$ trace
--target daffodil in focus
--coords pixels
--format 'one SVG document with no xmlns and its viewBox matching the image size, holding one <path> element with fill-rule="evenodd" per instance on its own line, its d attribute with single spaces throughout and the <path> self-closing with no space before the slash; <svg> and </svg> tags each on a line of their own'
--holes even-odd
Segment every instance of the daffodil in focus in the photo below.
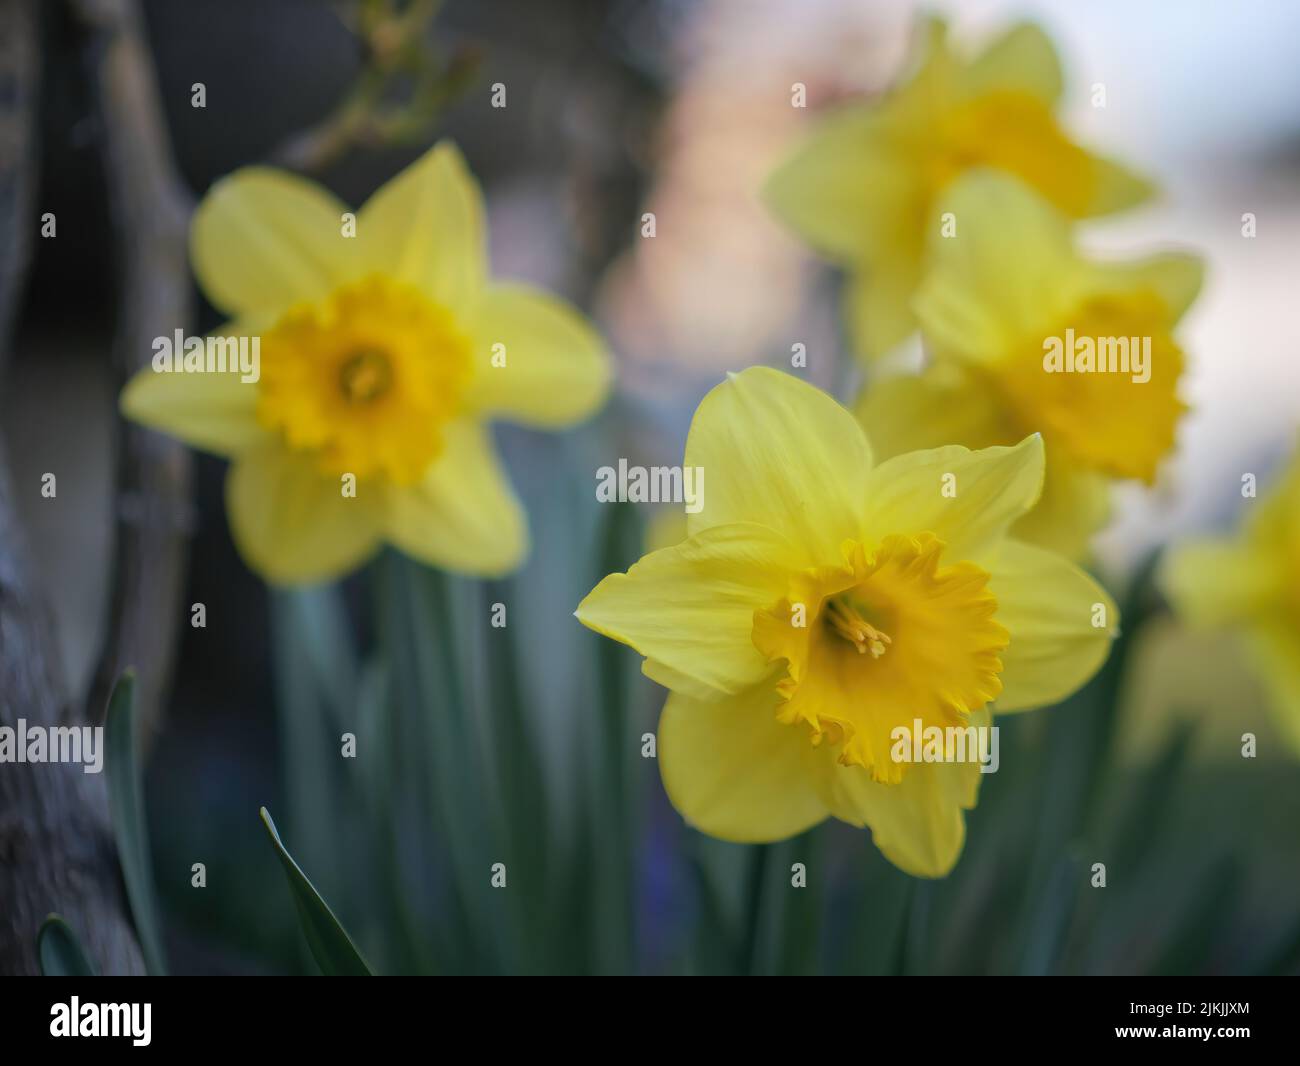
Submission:
<svg viewBox="0 0 1300 1066">
<path fill-rule="evenodd" d="M 594 412 L 606 395 L 610 365 L 600 337 L 571 306 L 526 285 L 494 282 L 489 278 L 481 192 L 454 146 L 443 142 L 386 184 L 355 214 L 319 186 L 288 173 L 261 167 L 243 169 L 216 183 L 196 210 L 191 232 L 192 266 L 208 299 L 231 320 L 217 334 L 258 339 L 261 371 L 254 382 L 230 372 L 139 372 L 125 388 L 121 406 L 128 417 L 231 460 L 226 504 L 235 541 L 250 566 L 275 583 L 327 580 L 357 566 L 386 541 L 425 563 L 471 574 L 498 575 L 517 567 L 528 549 L 526 517 L 496 457 L 487 422 L 500 418 L 543 428 L 564 427 Z"/>
<path fill-rule="evenodd" d="M 910 298 L 923 278 L 929 231 L 939 199 L 953 181 L 972 168 L 991 167 L 1021 178 L 1070 219 L 1098 216 L 1135 205 L 1150 196 L 1150 186 L 1116 164 L 1086 151 L 1065 134 L 1055 116 L 1063 85 L 1059 61 L 1050 40 L 1033 24 L 1017 24 L 972 60 L 951 49 L 943 21 L 931 19 L 922 23 L 921 46 L 914 73 L 882 99 L 847 105 L 828 117 L 768 181 L 767 198 L 774 211 L 814 247 L 849 270 L 845 317 L 859 354 L 875 358 L 893 348 L 916 329 Z"/>
<path fill-rule="evenodd" d="M 821 391 L 777 371 L 757 367 L 734 376 L 708 394 L 693 417 L 684 462 L 707 471 L 708 488 L 700 513 L 688 515 L 685 541 L 647 555 L 626 573 L 607 576 L 580 604 L 576 616 L 589 628 L 632 646 L 645 657 L 643 672 L 671 690 L 658 727 L 658 755 L 667 795 L 689 823 L 715 837 L 738 842 L 774 841 L 796 834 L 830 816 L 871 828 L 876 845 L 900 868 L 918 876 L 941 877 L 953 867 L 964 844 L 964 811 L 975 804 L 981 769 L 974 761 L 905 761 L 895 748 L 898 729 L 988 727 L 993 711 L 1018 711 L 1056 702 L 1085 682 L 1105 659 L 1117 621 L 1113 603 L 1087 575 L 1056 555 L 1008 538 L 1007 531 L 1036 501 L 1043 477 L 1043 443 L 1034 435 L 1014 446 L 972 451 L 959 446 L 916 452 L 875 465 L 865 433 L 850 413 Z"/>
<path fill-rule="evenodd" d="M 1161 569 L 1161 583 L 1182 619 L 1201 629 L 1238 630 L 1267 688 L 1281 730 L 1296 754 L 1300 757 L 1300 458 L 1297 454 L 1273 490 L 1259 500 L 1246 500 L 1247 513 L 1235 538 L 1190 542 L 1172 550 Z"/>
<path fill-rule="evenodd" d="M 1048 468 L 1041 502 L 1014 528 L 1017 536 L 1078 559 L 1086 554 L 1090 536 L 1108 520 L 1112 481 L 1127 479 L 1153 483 L 1161 460 L 1173 448 L 1177 423 L 1186 408 L 1177 395 L 1185 357 L 1174 335 L 1176 325 L 1199 291 L 1203 274 L 1199 258 L 1178 252 L 1121 261 L 1093 260 L 1075 249 L 1069 219 L 1019 181 L 993 171 L 976 171 L 957 182 L 943 197 L 943 210 L 953 213 L 955 233 L 935 238 L 930 270 L 914 301 L 930 363 L 921 374 L 890 377 L 868 383 L 857 412 L 882 457 L 952 442 L 978 448 L 1016 442 L 1032 431 L 1044 435 Z"/>
</svg>

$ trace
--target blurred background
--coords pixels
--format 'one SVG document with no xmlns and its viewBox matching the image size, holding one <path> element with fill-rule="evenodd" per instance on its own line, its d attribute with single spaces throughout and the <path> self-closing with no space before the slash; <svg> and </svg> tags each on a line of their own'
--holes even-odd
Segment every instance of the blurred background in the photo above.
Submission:
<svg viewBox="0 0 1300 1066">
<path fill-rule="evenodd" d="M 596 506 L 594 470 L 620 456 L 644 465 L 678 463 L 695 404 L 728 371 L 762 361 L 786 366 L 792 343 L 807 345 L 810 380 L 830 389 L 842 380 L 835 273 L 809 256 L 758 203 L 760 182 L 824 107 L 890 85 L 906 58 L 918 6 L 889 0 L 447 0 L 422 31 L 454 90 L 400 138 L 362 140 L 302 167 L 355 205 L 442 135 L 457 140 L 487 192 L 493 273 L 551 287 L 590 311 L 617 356 L 616 394 L 597 422 L 559 437 L 503 427 L 497 435 L 534 529 L 532 560 L 506 583 L 439 580 L 392 554 L 334 588 L 271 593 L 235 555 L 223 513 L 221 461 L 195 458 L 181 603 L 156 625 L 180 636 L 161 712 L 147 718 L 146 804 L 170 966 L 174 973 L 316 972 L 256 809 L 269 806 L 291 851 L 381 972 L 687 972 L 1050 973 L 1300 972 L 1300 763 L 1283 749 L 1259 685 L 1230 640 L 1185 634 L 1140 579 L 1161 544 L 1234 524 L 1244 471 L 1266 487 L 1300 427 L 1300 318 L 1300 7 L 1285 1 L 1152 3 L 938 2 L 959 43 L 976 45 L 1020 17 L 1039 21 L 1058 44 L 1066 70 L 1065 122 L 1082 140 L 1158 179 L 1158 204 L 1087 228 L 1084 241 L 1096 249 L 1191 248 L 1207 260 L 1207 286 L 1180 331 L 1191 365 L 1178 447 L 1154 490 L 1124 489 L 1119 517 L 1097 541 L 1097 569 L 1127 608 L 1125 637 L 1099 680 L 1065 706 L 1004 722 L 1002 770 L 986 779 L 961 863 L 945 882 L 918 883 L 888 866 L 863 833 L 835 823 L 766 849 L 724 845 L 687 830 L 666 802 L 655 762 L 639 754 L 664 694 L 639 676 L 636 656 L 581 629 L 571 611 L 601 574 L 630 565 L 661 518 L 650 508 Z M 0 405 L 0 424 L 17 485 L 60 470 L 58 501 L 16 500 L 53 610 L 68 690 L 91 691 L 112 595 L 116 393 L 121 379 L 110 354 L 123 311 L 118 249 L 136 238 L 116 214 L 104 166 L 105 123 L 95 98 L 96 35 L 71 3 L 43 7 L 36 211 L 57 213 L 58 239 L 37 238 Z M 188 198 L 242 164 L 296 159 L 302 133 L 333 115 L 366 69 L 357 3 L 145 0 L 144 29 L 176 170 Z M 340 760 L 337 736 L 353 731 L 364 757 Z M 508 629 L 488 627 L 489 604 L 509 603 Z M 808 889 L 789 890 L 791 863 L 807 864 Z M 490 889 L 493 862 L 508 864 L 509 889 Z M 1241 733 L 1259 736 L 1259 758 L 1241 759 Z M 791 83 L 808 85 L 808 110 L 790 107 Z M 219 324 L 196 292 L 195 328 Z M 1091 863 L 1107 863 L 1108 887 L 1088 886 Z M 188 625 L 192 603 L 206 604 L 206 628 Z M 194 862 L 207 865 L 207 888 L 190 887 Z M 492 84 L 507 86 L 507 108 L 490 107 Z M 1257 215 L 1258 236 L 1241 237 L 1244 212 Z M 643 212 L 656 214 L 656 236 L 641 238 Z M 1107 107 L 1090 105 L 1095 82 L 1106 83 Z M 206 108 L 191 107 L 193 83 L 206 85 Z"/>
</svg>

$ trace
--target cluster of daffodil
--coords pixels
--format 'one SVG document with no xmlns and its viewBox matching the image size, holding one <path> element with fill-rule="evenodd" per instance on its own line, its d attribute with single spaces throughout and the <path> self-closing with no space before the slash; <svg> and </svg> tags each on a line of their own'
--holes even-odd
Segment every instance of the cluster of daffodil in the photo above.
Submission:
<svg viewBox="0 0 1300 1066">
<path fill-rule="evenodd" d="M 849 105 L 827 119 L 771 178 L 767 192 L 774 210 L 818 249 L 847 267 L 847 330 L 858 353 L 874 365 L 920 327 L 930 359 L 922 373 L 869 382 L 853 418 L 829 398 L 774 371 L 748 370 L 709 394 L 694 418 L 685 463 L 709 468 L 711 495 L 683 541 L 602 582 L 578 608 L 582 622 L 641 651 L 647 674 L 672 690 L 660 724 L 660 758 L 666 789 L 687 820 L 714 836 L 762 842 L 792 835 L 830 815 L 870 829 L 885 856 L 911 874 L 942 877 L 961 855 L 965 809 L 974 806 L 980 773 L 972 762 L 898 762 L 890 744 L 898 729 L 987 725 L 991 715 L 1053 704 L 1085 682 L 1105 659 L 1119 619 L 1105 592 L 1074 564 L 1105 517 L 1111 479 L 1150 480 L 1175 439 L 1182 354 L 1171 334 L 1201 285 L 1201 266 L 1192 256 L 1167 254 L 1126 262 L 1094 262 L 1074 246 L 1073 222 L 1137 204 L 1149 194 L 1147 183 L 1073 143 L 1056 120 L 1062 78 L 1054 49 L 1039 29 L 1019 25 L 972 61 L 951 50 L 942 22 L 930 20 L 914 73 L 880 102 Z M 1084 336 L 1149 337 L 1151 371 L 1144 382 L 1119 374 L 1048 374 L 1043 363 L 1044 339 L 1068 330 Z"/>
<path fill-rule="evenodd" d="M 916 73 L 880 103 L 850 106 L 830 118 L 770 181 L 772 207 L 813 244 L 849 268 L 847 314 L 854 345 L 869 360 L 887 353 L 919 327 L 931 359 L 922 373 L 872 382 L 853 413 L 795 377 L 756 367 L 734 376 L 705 396 L 691 425 L 685 464 L 709 470 L 709 494 L 680 541 L 601 581 L 576 611 L 582 623 L 641 652 L 646 674 L 672 691 L 660 720 L 659 759 L 667 794 L 691 825 L 730 841 L 788 838 L 831 815 L 866 827 L 889 860 L 916 876 L 944 876 L 958 860 L 980 777 L 978 762 L 898 762 L 890 752 L 899 726 L 965 727 L 1062 700 L 1104 662 L 1119 622 L 1112 601 L 1074 562 L 1105 518 L 1112 479 L 1152 479 L 1175 437 L 1182 355 L 1172 333 L 1200 286 L 1200 263 L 1186 254 L 1099 263 L 1076 251 L 1072 223 L 1141 202 L 1146 183 L 1070 141 L 1054 116 L 1062 81 L 1053 47 L 1034 27 L 1018 26 L 971 62 L 951 51 L 941 22 L 928 21 Z M 485 422 L 498 417 L 553 428 L 579 421 L 603 402 L 610 370 L 601 339 L 579 314 L 551 295 L 489 280 L 480 193 L 455 148 L 441 144 L 384 187 L 346 225 L 347 209 L 314 184 L 270 169 L 243 169 L 212 187 L 192 227 L 193 266 L 211 302 L 232 318 L 222 334 L 260 337 L 262 375 L 253 385 L 235 375 L 139 373 L 122 396 L 127 415 L 232 460 L 226 499 L 235 540 L 249 564 L 274 583 L 323 580 L 353 569 L 385 541 L 432 565 L 485 576 L 515 569 L 527 551 L 526 519 L 496 460 Z M 1042 339 L 1070 328 L 1080 334 L 1151 338 L 1152 374 L 1141 384 L 1121 375 L 1046 375 Z M 1299 597 L 1274 597 L 1276 574 L 1228 564 L 1252 553 L 1219 549 L 1227 596 L 1271 620 L 1258 626 L 1260 653 L 1294 660 Z M 1248 536 L 1295 545 L 1300 519 L 1292 493 L 1259 518 Z M 1290 553 L 1290 589 L 1300 588 L 1300 553 Z M 1286 697 L 1300 706 L 1300 670 L 1294 670 Z"/>
<path fill-rule="evenodd" d="M 768 195 L 775 211 L 817 248 L 846 264 L 850 272 L 847 326 L 859 353 L 871 362 L 887 354 L 919 327 L 929 359 L 924 372 L 871 381 L 857 410 L 881 455 L 954 443 L 975 447 L 1013 443 L 1029 432 L 1043 433 L 1049 458 L 1042 500 L 1016 528 L 1016 535 L 1078 559 L 1086 553 L 1089 537 L 1108 520 L 1110 483 L 1117 478 L 1153 482 L 1160 460 L 1171 450 L 1182 405 L 1177 394 L 1183 358 L 1172 332 L 1201 287 L 1200 260 L 1187 254 L 1161 254 L 1128 261 L 1094 261 L 1077 250 L 1072 223 L 1138 204 L 1152 193 L 1147 183 L 1070 141 L 1055 117 L 1063 81 L 1052 43 L 1033 25 L 1018 25 L 970 61 L 951 50 L 942 22 L 929 21 L 914 75 L 878 105 L 850 105 L 831 118 L 771 179 Z M 1150 338 L 1151 374 L 1146 382 L 1118 373 L 1044 373 L 1044 340 L 1067 331 L 1086 337 Z"/>
</svg>

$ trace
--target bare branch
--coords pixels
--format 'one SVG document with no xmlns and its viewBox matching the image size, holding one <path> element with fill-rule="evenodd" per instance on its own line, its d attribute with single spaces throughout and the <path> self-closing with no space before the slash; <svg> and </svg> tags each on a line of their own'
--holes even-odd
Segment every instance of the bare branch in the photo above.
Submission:
<svg viewBox="0 0 1300 1066">
<path fill-rule="evenodd" d="M 32 221 L 30 214 L 36 170 L 36 153 L 33 128 L 38 77 L 36 10 L 34 2 L 0 4 L 0 225 L 5 239 L 0 244 L 0 340 L 7 340 L 11 334 L 30 252 Z M 8 345 L 0 345 L 0 359 L 6 358 Z"/>
<path fill-rule="evenodd" d="M 96 60 L 94 75 L 105 138 L 105 163 L 121 268 L 116 364 L 122 380 L 149 363 L 153 339 L 189 325 L 192 312 L 186 237 L 192 205 L 177 175 L 138 6 L 135 0 L 73 0 L 73 7 L 92 35 L 90 53 Z M 187 556 L 192 464 L 188 451 L 176 441 L 128 423 L 120 437 L 114 582 L 106 639 L 87 708 L 90 718 L 98 721 L 117 675 L 128 665 L 137 668 L 140 726 L 146 745 L 157 726 L 173 660 Z"/>
<path fill-rule="evenodd" d="M 55 910 L 66 917 L 104 973 L 142 974 L 142 958 L 129 920 L 107 813 L 107 795 L 102 775 L 85 773 L 79 763 L 0 763 L 0 975 L 37 975 L 36 933 L 45 916 Z M 17 520 L 6 462 L 0 453 L 0 725 L 46 727 L 75 723 L 83 716 L 73 710 L 58 661 L 50 615 L 33 577 L 33 565 Z M 27 260 L 37 156 L 33 130 L 39 55 L 36 0 L 0 0 L 0 353 L 7 352 Z"/>
<path fill-rule="evenodd" d="M 424 139 L 446 106 L 462 93 L 475 79 L 483 57 L 473 48 L 460 48 L 444 61 L 428 43 L 428 30 L 440 7 L 438 0 L 413 0 L 402 9 L 389 0 L 365 0 L 345 16 L 345 24 L 360 40 L 366 56 L 364 65 L 351 89 L 333 112 L 316 125 L 290 137 L 270 154 L 274 164 L 309 174 L 319 173 L 352 149 L 417 143 Z M 409 98 L 399 103 L 387 100 L 394 86 L 403 77 L 412 81 Z"/>
</svg>

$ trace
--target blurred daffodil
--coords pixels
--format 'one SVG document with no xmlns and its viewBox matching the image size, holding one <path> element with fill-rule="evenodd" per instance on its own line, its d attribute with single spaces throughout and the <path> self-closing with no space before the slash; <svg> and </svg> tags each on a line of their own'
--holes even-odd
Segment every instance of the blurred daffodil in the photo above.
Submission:
<svg viewBox="0 0 1300 1066">
<path fill-rule="evenodd" d="M 253 383 L 231 373 L 140 372 L 125 388 L 121 404 L 126 416 L 232 460 L 227 482 L 227 507 L 235 541 L 250 566 L 275 583 L 323 580 L 353 569 L 386 541 L 428 564 L 473 574 L 499 574 L 517 567 L 527 550 L 527 521 L 494 452 L 487 421 L 499 417 L 533 426 L 558 427 L 578 421 L 598 407 L 606 393 L 610 366 L 600 337 L 572 307 L 540 290 L 489 280 L 481 193 L 456 147 L 444 142 L 383 186 L 355 215 L 320 187 L 288 173 L 260 167 L 243 169 L 216 183 L 196 210 L 191 233 L 191 263 L 208 298 L 232 320 L 217 334 L 259 338 L 261 376 Z"/>
<path fill-rule="evenodd" d="M 1015 535 L 1077 559 L 1085 554 L 1090 536 L 1107 521 L 1111 481 L 1121 478 L 1153 482 L 1159 462 L 1173 447 L 1177 421 L 1185 409 L 1177 394 L 1184 356 L 1172 332 L 1201 287 L 1202 263 L 1191 254 L 1167 253 L 1129 261 L 1098 261 L 1082 256 L 1073 245 L 1069 220 L 1020 181 L 993 171 L 975 171 L 945 192 L 942 207 L 954 215 L 955 233 L 935 239 L 930 271 L 914 298 L 930 364 L 921 374 L 898 376 L 870 383 L 857 408 L 871 441 L 883 457 L 952 442 L 978 448 L 1016 442 L 1032 431 L 1044 434 L 1048 466 L 1041 502 L 1015 526 Z M 1093 350 L 1089 369 L 1072 354 L 1086 342 Z"/>
<path fill-rule="evenodd" d="M 575 612 L 584 625 L 633 647 L 645 657 L 644 673 L 672 690 L 659 722 L 659 758 L 667 794 L 689 823 L 714 836 L 733 841 L 771 841 L 795 835 L 831 815 L 872 830 L 876 845 L 899 867 L 918 876 L 943 876 L 954 866 L 964 842 L 964 809 L 974 806 L 980 775 L 978 762 L 900 762 L 893 747 L 897 728 L 988 726 L 991 711 L 1017 711 L 1055 702 L 1085 682 L 1106 658 L 1116 620 L 1110 599 L 1087 575 L 1054 554 L 1008 539 L 1007 530 L 1037 499 L 1043 475 L 1043 448 L 1035 435 L 1012 447 L 973 451 L 957 446 L 917 452 L 874 465 L 866 436 L 848 411 L 810 385 L 763 367 L 737 374 L 705 396 L 692 423 L 684 461 L 708 471 L 708 490 L 701 513 L 689 515 L 685 542 L 648 554 L 627 572 L 604 578 Z"/>
<path fill-rule="evenodd" d="M 1059 63 L 1051 41 L 1033 24 L 1017 24 L 974 59 L 963 59 L 950 48 L 942 20 L 924 21 L 920 53 L 914 74 L 879 101 L 847 105 L 829 117 L 771 178 L 766 193 L 774 211 L 819 251 L 844 265 L 850 273 L 846 306 L 849 331 L 860 354 L 871 357 L 886 353 L 916 328 L 910 298 L 923 277 L 928 232 L 937 222 L 936 204 L 953 180 L 974 167 L 991 167 L 1020 177 L 1070 218 L 1087 218 L 1135 205 L 1150 195 L 1150 186 L 1117 165 L 1088 152 L 1068 138 L 1054 117 L 1063 85 Z"/>
<path fill-rule="evenodd" d="M 1275 487 L 1267 496 L 1247 502 L 1248 512 L 1235 538 L 1190 542 L 1172 550 L 1161 569 L 1161 583 L 1181 617 L 1198 628 L 1238 629 L 1276 707 L 1278 724 L 1292 749 L 1300 756 L 1300 457 L 1298 453 Z"/>
</svg>

